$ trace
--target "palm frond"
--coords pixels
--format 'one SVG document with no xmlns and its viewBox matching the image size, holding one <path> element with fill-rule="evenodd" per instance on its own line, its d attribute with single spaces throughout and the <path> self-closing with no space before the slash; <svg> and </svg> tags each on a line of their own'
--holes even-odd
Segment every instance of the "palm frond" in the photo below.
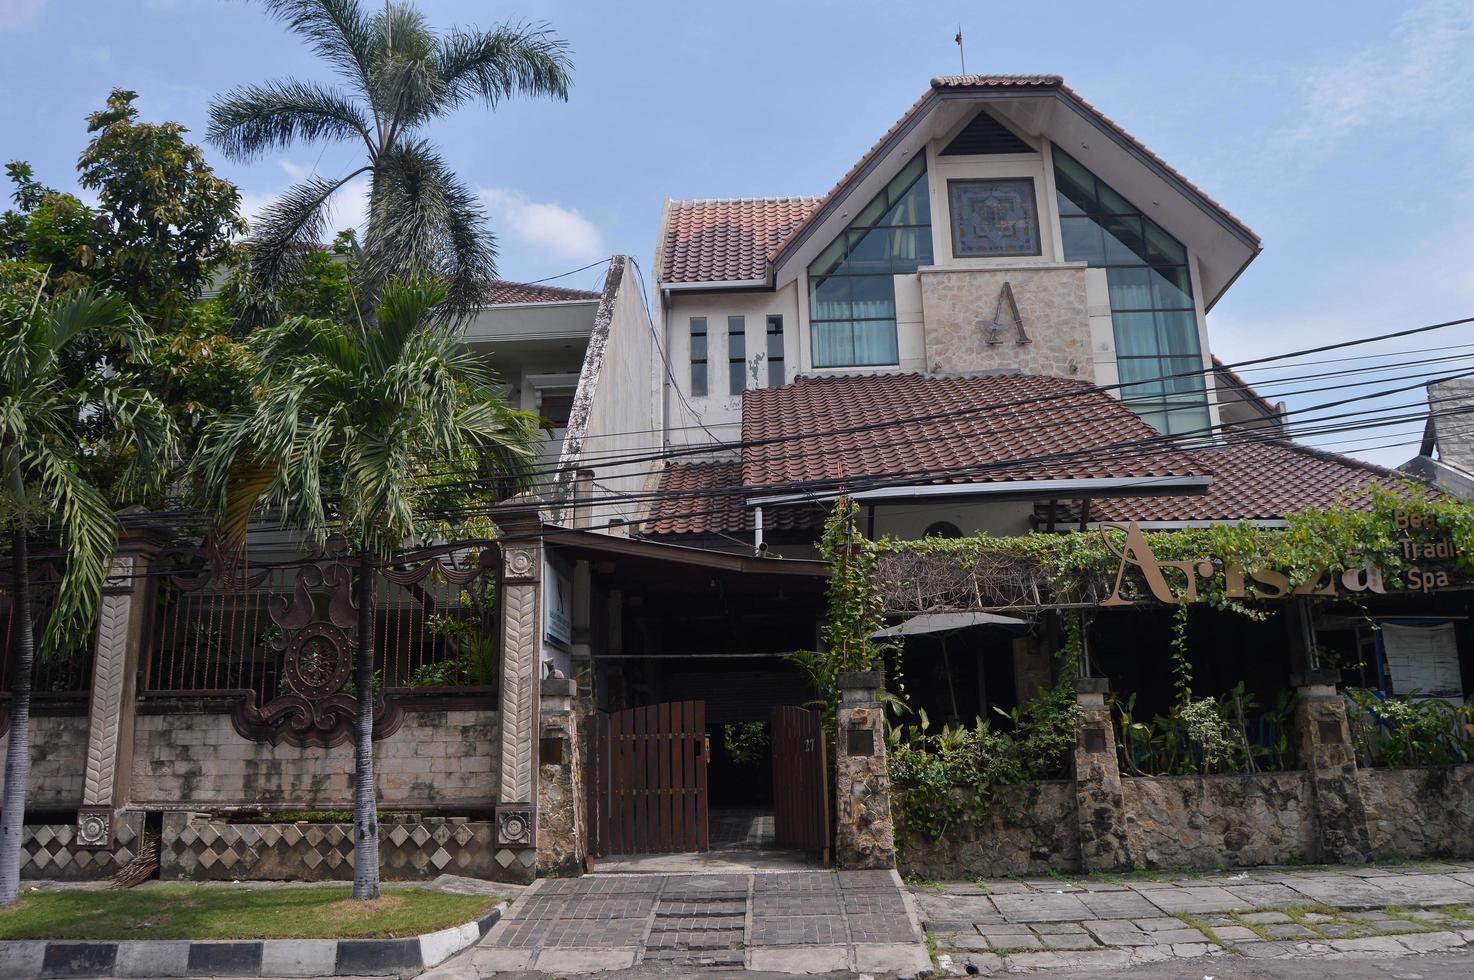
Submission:
<svg viewBox="0 0 1474 980">
<path fill-rule="evenodd" d="M 34 475 L 40 493 L 57 516 L 62 534 L 62 548 L 67 557 L 63 574 L 57 590 L 54 609 L 41 638 L 40 655 L 45 658 L 87 639 L 95 621 L 98 602 L 116 544 L 118 530 L 115 516 L 101 493 L 80 474 L 71 460 L 43 444 L 32 449 L 25 457 L 26 468 Z"/>
<path fill-rule="evenodd" d="M 362 340 L 368 369 L 376 375 L 383 375 L 397 362 L 411 334 L 428 323 L 434 310 L 445 300 L 447 288 L 437 280 L 421 277 L 395 278 L 389 281 L 383 292 L 374 325 L 366 329 Z"/>
<path fill-rule="evenodd" d="M 364 14 L 357 0 L 262 0 L 266 10 L 307 41 L 316 52 L 345 75 L 355 78 L 366 87 L 370 69 L 370 48 L 372 44 L 372 29 L 370 20 Z"/>
<path fill-rule="evenodd" d="M 485 228 L 486 217 L 475 194 L 455 175 L 429 143 L 421 142 L 398 147 L 383 156 L 375 176 L 375 202 L 364 247 L 363 272 L 367 284 L 383 283 L 392 275 L 441 275 L 448 281 L 447 312 L 460 314 L 474 307 L 495 275 L 495 247 Z"/>
<path fill-rule="evenodd" d="M 480 99 L 492 107 L 514 95 L 546 96 L 566 100 L 571 86 L 571 62 L 566 42 L 553 35 L 548 25 L 508 24 L 490 32 L 455 30 L 441 42 L 440 71 L 445 84 L 447 104 L 455 106 L 471 99 Z"/>
<path fill-rule="evenodd" d="M 211 101 L 207 139 L 230 158 L 248 163 L 271 151 L 287 147 L 294 141 L 362 139 L 371 154 L 375 151 L 371 123 L 357 104 L 341 92 L 316 83 L 293 80 L 284 80 L 242 87 Z"/>
<path fill-rule="evenodd" d="M 391 2 L 375 16 L 372 24 L 373 44 L 371 48 L 370 99 L 380 117 L 389 121 L 384 146 L 396 144 L 399 134 L 417 125 L 434 113 L 443 100 L 444 84 L 438 69 L 439 42 L 420 11 L 410 4 Z"/>
<path fill-rule="evenodd" d="M 120 336 L 139 356 L 146 356 L 152 345 L 152 333 L 142 328 L 142 321 L 123 295 L 99 291 L 97 287 L 89 285 L 69 292 L 52 303 L 47 312 L 46 320 L 49 326 L 46 342 L 52 353 L 58 353 L 78 335 L 95 330 L 105 330 Z"/>
<path fill-rule="evenodd" d="M 290 188 L 262 212 L 253 235 L 248 244 L 252 275 L 267 286 L 285 281 L 300 265 L 305 250 L 319 243 L 326 226 L 328 208 L 332 195 L 350 180 L 371 168 L 363 167 L 337 180 L 330 180 L 314 177 Z"/>
</svg>

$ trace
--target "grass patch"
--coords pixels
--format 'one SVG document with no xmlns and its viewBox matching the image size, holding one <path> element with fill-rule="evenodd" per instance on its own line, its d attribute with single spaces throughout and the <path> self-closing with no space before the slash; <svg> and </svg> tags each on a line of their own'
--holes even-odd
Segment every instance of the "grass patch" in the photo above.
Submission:
<svg viewBox="0 0 1474 980">
<path fill-rule="evenodd" d="M 904 881 L 906 885 L 914 890 L 919 889 L 929 890 L 940 893 L 945 893 L 946 890 L 941 883 L 935 880 L 925 878 L 919 875 L 912 874 L 905 877 Z"/>
<path fill-rule="evenodd" d="M 973 880 L 973 884 L 984 896 L 992 893 L 991 889 L 984 878 L 980 876 Z"/>
<path fill-rule="evenodd" d="M 1220 939 L 1212 926 L 1197 916 L 1187 912 L 1179 912 L 1172 915 L 1187 926 L 1201 932 L 1209 942 L 1225 950 L 1234 951 Z"/>
<path fill-rule="evenodd" d="M 290 938 L 403 938 L 473 921 L 498 902 L 496 898 L 462 895 L 416 888 L 386 890 L 378 901 L 353 902 L 349 884 L 312 887 L 242 889 L 188 884 L 169 884 L 122 891 L 68 890 L 26 893 L 16 906 L 0 909 L 0 939 L 267 939 Z"/>
</svg>

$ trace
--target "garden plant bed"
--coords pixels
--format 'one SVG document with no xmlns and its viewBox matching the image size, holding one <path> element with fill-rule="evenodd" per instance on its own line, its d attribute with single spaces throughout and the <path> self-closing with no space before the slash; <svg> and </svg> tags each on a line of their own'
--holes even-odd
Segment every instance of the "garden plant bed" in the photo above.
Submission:
<svg viewBox="0 0 1474 980">
<path fill-rule="evenodd" d="M 349 885 L 264 888 L 238 888 L 167 883 L 141 887 L 126 891 L 74 889 L 26 893 L 16 907 L 0 910 L 0 940 L 33 939 L 140 940 L 193 939 L 362 939 L 411 937 L 478 920 L 501 900 L 493 897 L 449 893 L 418 888 L 386 888 L 381 898 L 372 902 L 353 902 Z"/>
</svg>

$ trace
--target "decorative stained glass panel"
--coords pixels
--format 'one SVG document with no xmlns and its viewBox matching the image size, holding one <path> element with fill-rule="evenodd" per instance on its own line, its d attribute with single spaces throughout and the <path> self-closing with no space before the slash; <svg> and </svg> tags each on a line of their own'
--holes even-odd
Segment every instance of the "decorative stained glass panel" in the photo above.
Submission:
<svg viewBox="0 0 1474 980">
<path fill-rule="evenodd" d="M 985 257 L 1041 254 L 1037 207 L 1033 180 L 1026 178 L 953 180 L 948 182 L 953 251 L 954 257 Z"/>
</svg>

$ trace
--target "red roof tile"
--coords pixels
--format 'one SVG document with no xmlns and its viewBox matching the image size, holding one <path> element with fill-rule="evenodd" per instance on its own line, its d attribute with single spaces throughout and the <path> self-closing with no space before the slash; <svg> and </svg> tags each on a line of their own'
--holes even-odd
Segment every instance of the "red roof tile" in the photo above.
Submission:
<svg viewBox="0 0 1474 980">
<path fill-rule="evenodd" d="M 1261 440 L 1248 436 L 1227 441 L 1221 446 L 1192 453 L 1214 476 L 1207 493 L 1201 496 L 1120 498 L 1092 500 L 1089 519 L 1119 521 L 1222 521 L 1282 519 L 1286 514 L 1314 507 L 1326 507 L 1337 504 L 1361 509 L 1369 506 L 1368 486 L 1375 484 L 1390 488 L 1405 484 L 1406 476 L 1363 461 L 1284 440 Z"/>
<path fill-rule="evenodd" d="M 1157 432 L 1116 400 L 1082 382 L 1030 375 L 932 376 L 913 374 L 807 377 L 786 386 L 748 391 L 743 398 L 743 482 L 749 487 L 781 487 L 792 482 L 860 478 L 900 483 L 958 483 L 1037 479 L 1187 476 L 1208 473 L 1185 453 L 1159 445 L 1130 453 L 1102 448 L 1157 438 Z M 756 445 L 752 442 L 798 435 L 795 440 Z M 888 427 L 834 432 L 890 422 Z"/>
<path fill-rule="evenodd" d="M 734 535 L 753 532 L 754 526 L 753 511 L 745 506 L 745 494 L 742 489 L 740 460 L 710 462 L 682 462 L 669 464 L 662 474 L 658 496 L 643 532 L 651 536 L 674 535 Z M 800 506 L 765 510 L 765 531 L 786 530 L 821 525 L 826 505 L 819 505 L 819 512 L 811 514 Z"/>
<path fill-rule="evenodd" d="M 500 280 L 494 280 L 490 286 L 490 294 L 485 305 L 504 305 L 598 300 L 602 294 L 596 291 L 582 290 L 541 284 L 523 283 Z"/>
<path fill-rule="evenodd" d="M 668 200 L 660 245 L 659 277 L 661 282 L 712 282 L 766 278 L 768 255 L 814 207 L 817 199 L 810 197 L 781 197 L 710 200 Z"/>
</svg>

